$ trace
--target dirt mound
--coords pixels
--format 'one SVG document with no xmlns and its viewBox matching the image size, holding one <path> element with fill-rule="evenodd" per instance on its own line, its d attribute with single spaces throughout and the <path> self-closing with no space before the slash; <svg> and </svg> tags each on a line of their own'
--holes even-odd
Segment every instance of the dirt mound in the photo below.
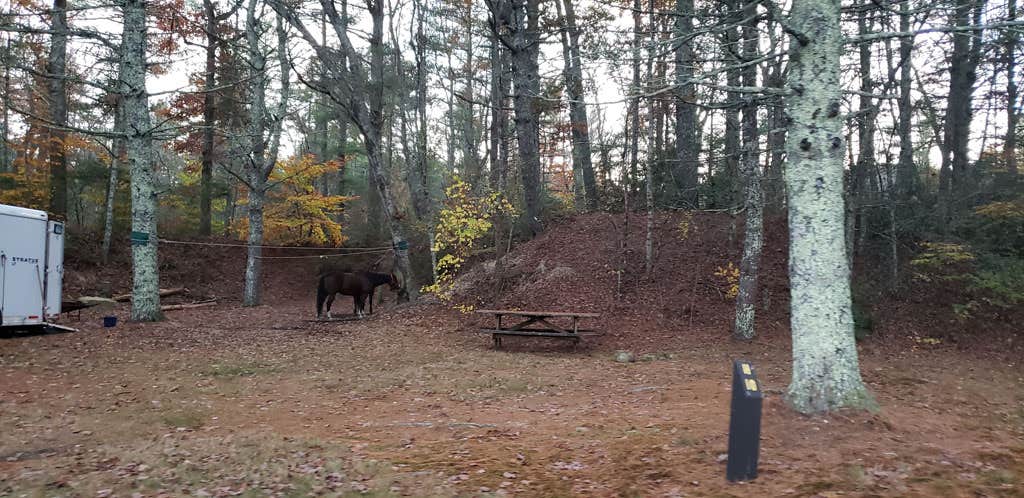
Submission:
<svg viewBox="0 0 1024 498">
<path fill-rule="evenodd" d="M 735 300 L 727 296 L 731 282 L 715 272 L 739 264 L 743 226 L 724 214 L 668 212 L 656 214 L 653 233 L 653 267 L 649 275 L 644 269 L 646 217 L 630 215 L 625 252 L 621 244 L 627 229 L 625 215 L 602 213 L 580 215 L 554 226 L 539 237 L 521 245 L 498 264 L 493 261 L 478 264 L 457 280 L 455 290 L 459 301 L 477 306 L 531 310 L 559 310 L 601 313 L 600 328 L 606 332 L 604 345 L 648 347 L 669 338 L 727 337 L 731 329 Z M 785 241 L 769 235 L 765 245 L 757 320 L 759 333 L 765 335 L 784 327 L 788 320 L 788 285 Z M 772 227 L 767 232 L 779 232 Z"/>
</svg>

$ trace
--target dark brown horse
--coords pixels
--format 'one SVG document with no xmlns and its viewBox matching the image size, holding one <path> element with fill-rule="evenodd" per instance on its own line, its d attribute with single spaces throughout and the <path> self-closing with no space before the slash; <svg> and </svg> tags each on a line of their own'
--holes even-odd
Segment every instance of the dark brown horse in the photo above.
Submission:
<svg viewBox="0 0 1024 498">
<path fill-rule="evenodd" d="M 370 296 L 370 314 L 372 314 L 373 295 L 376 287 L 386 284 L 393 290 L 398 290 L 400 287 L 397 279 L 394 274 L 367 272 L 330 272 L 320 276 L 317 289 L 317 297 L 316 306 L 317 318 L 321 319 L 325 301 L 327 318 L 331 319 L 331 308 L 336 294 L 340 294 L 353 296 L 354 306 L 353 314 L 362 318 L 366 298 Z"/>
</svg>

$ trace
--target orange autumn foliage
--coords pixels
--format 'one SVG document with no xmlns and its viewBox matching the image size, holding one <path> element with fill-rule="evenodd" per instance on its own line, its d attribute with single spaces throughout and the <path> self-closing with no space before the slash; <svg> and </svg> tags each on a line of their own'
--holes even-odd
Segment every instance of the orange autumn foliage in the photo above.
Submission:
<svg viewBox="0 0 1024 498">
<path fill-rule="evenodd" d="M 265 242 L 271 244 L 306 246 L 339 246 L 349 238 L 343 233 L 341 224 L 337 221 L 344 209 L 344 203 L 354 198 L 343 196 L 325 196 L 315 187 L 314 180 L 338 171 L 342 168 L 336 160 L 318 164 L 313 156 L 309 155 L 279 161 L 268 182 L 276 187 L 268 192 L 264 214 Z M 248 222 L 244 218 L 237 228 L 239 236 L 244 237 L 248 231 Z"/>
</svg>

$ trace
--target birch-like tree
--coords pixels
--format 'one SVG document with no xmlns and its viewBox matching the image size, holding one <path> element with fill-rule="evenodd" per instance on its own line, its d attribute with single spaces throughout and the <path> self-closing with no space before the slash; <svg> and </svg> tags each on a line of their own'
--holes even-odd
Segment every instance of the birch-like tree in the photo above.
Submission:
<svg viewBox="0 0 1024 498">
<path fill-rule="evenodd" d="M 745 231 L 739 278 L 734 333 L 735 338 L 749 340 L 755 336 L 754 324 L 760 262 L 763 245 L 763 198 L 759 157 L 758 108 L 753 98 L 748 95 L 743 101 L 741 116 L 741 134 L 743 142 L 740 163 L 744 192 Z M 741 82 L 745 88 L 757 87 L 757 67 L 754 63 L 759 56 L 757 3 L 751 2 L 744 5 L 742 11 L 743 22 L 741 29 L 742 43 L 741 62 Z"/>
<path fill-rule="evenodd" d="M 265 25 L 260 19 L 264 17 L 263 4 L 258 0 L 247 0 L 245 31 L 247 63 L 250 70 L 249 81 L 249 128 L 244 138 L 236 143 L 236 155 L 241 158 L 241 172 L 233 172 L 248 188 L 248 243 L 243 302 L 244 306 L 258 306 L 261 302 L 262 248 L 264 234 L 264 213 L 266 192 L 274 186 L 267 181 L 276 166 L 283 123 L 287 112 L 290 88 L 290 78 L 287 54 L 287 33 L 280 17 L 275 19 L 276 45 L 272 48 L 265 48 L 261 38 L 266 29 Z M 275 52 L 280 76 L 280 95 L 276 106 L 272 110 L 268 105 L 267 92 L 270 85 L 268 66 L 268 52 Z"/>
</svg>

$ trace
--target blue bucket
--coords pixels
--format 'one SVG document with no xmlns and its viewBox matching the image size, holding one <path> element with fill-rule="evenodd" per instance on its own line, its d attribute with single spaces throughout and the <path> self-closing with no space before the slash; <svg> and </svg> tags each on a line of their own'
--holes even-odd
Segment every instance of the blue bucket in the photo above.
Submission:
<svg viewBox="0 0 1024 498">
<path fill-rule="evenodd" d="M 117 323 L 117 317 L 115 316 L 106 316 L 104 317 L 103 318 L 103 325 L 106 329 L 107 328 L 115 327 Z"/>
</svg>

